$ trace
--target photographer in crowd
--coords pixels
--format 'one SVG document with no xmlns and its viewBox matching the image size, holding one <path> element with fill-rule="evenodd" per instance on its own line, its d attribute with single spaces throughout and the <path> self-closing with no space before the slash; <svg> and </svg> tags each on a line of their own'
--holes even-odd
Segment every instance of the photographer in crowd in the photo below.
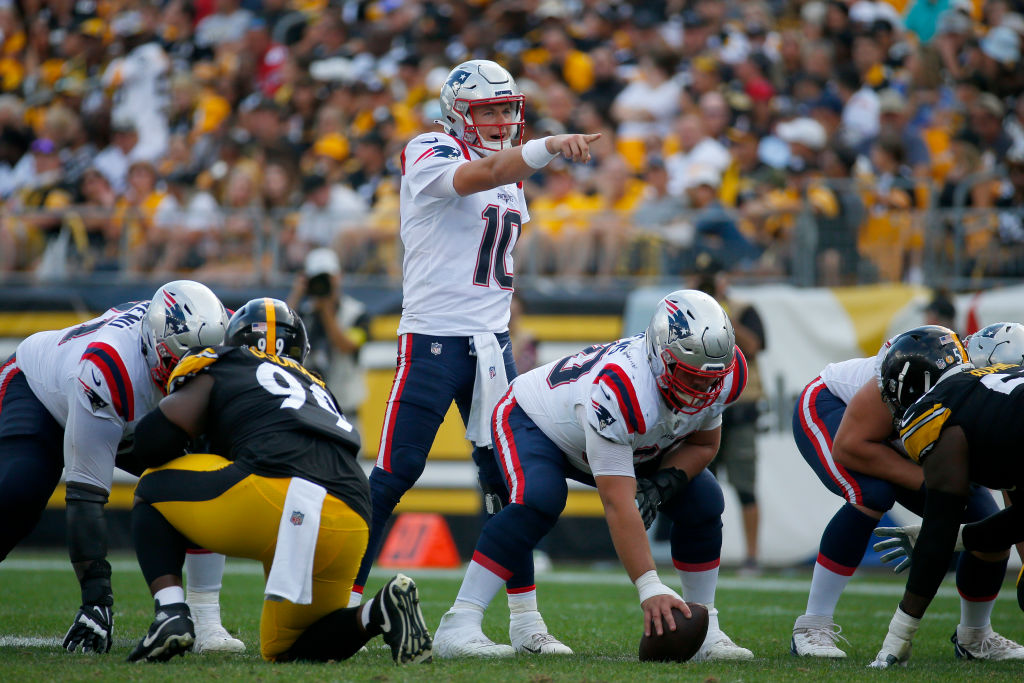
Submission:
<svg viewBox="0 0 1024 683">
<path fill-rule="evenodd" d="M 311 350 L 303 365 L 322 376 L 337 399 L 344 414 L 358 429 L 358 409 L 366 395 L 365 371 L 358 363 L 358 352 L 367 339 L 369 320 L 364 304 L 358 300 L 343 293 L 340 261 L 335 251 L 329 248 L 318 248 L 309 252 L 305 259 L 303 271 L 295 280 L 287 303 L 298 312 L 306 323 Z"/>
</svg>

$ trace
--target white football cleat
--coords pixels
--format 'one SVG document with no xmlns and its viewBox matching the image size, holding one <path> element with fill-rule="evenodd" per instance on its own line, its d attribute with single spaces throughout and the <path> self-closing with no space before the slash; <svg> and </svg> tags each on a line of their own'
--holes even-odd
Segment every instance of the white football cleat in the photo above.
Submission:
<svg viewBox="0 0 1024 683">
<path fill-rule="evenodd" d="M 955 649 L 955 653 L 958 658 L 988 660 L 995 661 L 1024 659 L 1024 647 L 1017 643 L 993 631 L 991 624 L 984 627 L 970 627 L 958 626 L 951 639 Z"/>
<path fill-rule="evenodd" d="M 195 641 L 193 647 L 194 653 L 213 652 L 241 653 L 245 651 L 245 644 L 240 640 L 234 637 L 225 629 L 221 623 L 218 594 L 190 593 L 190 598 L 187 602 L 191 612 L 195 626 Z"/>
<path fill-rule="evenodd" d="M 484 658 L 504 658 L 514 656 L 515 650 L 509 645 L 494 643 L 483 633 L 478 620 L 473 617 L 477 615 L 464 615 L 462 610 L 449 610 L 442 618 L 433 638 L 433 654 L 442 659 L 467 657 Z"/>
<path fill-rule="evenodd" d="M 196 634 L 193 651 L 197 653 L 211 652 L 241 653 L 245 651 L 245 644 L 240 640 L 234 637 L 220 624 L 196 624 Z"/>
<path fill-rule="evenodd" d="M 573 651 L 548 632 L 546 625 L 538 610 L 511 615 L 509 632 L 511 644 L 516 652 L 526 654 L 563 655 L 572 655 Z"/>
<path fill-rule="evenodd" d="M 817 616 L 804 614 L 798 617 L 794 625 L 790 653 L 796 656 L 841 659 L 848 655 L 836 645 L 841 640 L 848 643 L 847 639 L 841 635 L 841 627 L 835 623 L 831 616 Z"/>
<path fill-rule="evenodd" d="M 754 658 L 752 651 L 737 645 L 719 628 L 713 631 L 709 630 L 702 645 L 693 658 L 694 661 L 718 661 L 741 660 L 750 660 Z"/>
</svg>

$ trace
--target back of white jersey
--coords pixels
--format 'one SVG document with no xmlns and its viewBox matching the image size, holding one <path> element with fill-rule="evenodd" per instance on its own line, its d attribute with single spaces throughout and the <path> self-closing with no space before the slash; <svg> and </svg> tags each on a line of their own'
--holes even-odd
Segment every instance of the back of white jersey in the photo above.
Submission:
<svg viewBox="0 0 1024 683">
<path fill-rule="evenodd" d="M 574 466 L 586 472 L 590 472 L 585 451 L 586 444 L 583 426 L 579 420 L 576 407 L 581 405 L 590 424 L 597 433 L 612 442 L 629 446 L 633 452 L 633 466 L 660 455 L 661 451 L 694 432 L 716 428 L 721 424 L 721 414 L 727 405 L 738 398 L 746 381 L 746 361 L 736 349 L 736 368 L 724 381 L 722 393 L 714 403 L 693 415 L 673 412 L 662 399 L 646 357 L 645 336 L 640 334 L 611 343 L 589 347 L 576 354 L 535 369 L 515 379 L 511 387 L 516 401 L 545 434 L 560 448 Z"/>
<path fill-rule="evenodd" d="M 400 203 L 401 225 L 400 234 L 404 249 L 403 278 L 403 310 L 398 333 L 420 333 L 444 336 L 466 336 L 486 332 L 505 332 L 508 327 L 510 302 L 513 290 L 513 249 L 529 216 L 522 187 L 511 184 L 461 197 L 454 189 L 453 180 L 456 167 L 471 160 L 469 148 L 453 137 L 442 133 L 427 133 L 415 137 L 403 151 Z"/>
<path fill-rule="evenodd" d="M 868 381 L 878 381 L 882 359 L 890 343 L 888 340 L 874 357 L 857 358 L 827 365 L 820 373 L 820 377 L 830 392 L 844 403 L 849 404 L 856 392 Z"/>
<path fill-rule="evenodd" d="M 16 349 L 17 364 L 35 395 L 65 430 L 66 480 L 86 483 L 109 490 L 116 454 L 121 441 L 130 437 L 137 421 L 157 404 L 163 395 L 153 380 L 141 348 L 141 321 L 150 304 L 146 301 L 114 307 L 102 315 L 79 325 L 60 330 L 37 333 L 24 340 Z"/>
</svg>

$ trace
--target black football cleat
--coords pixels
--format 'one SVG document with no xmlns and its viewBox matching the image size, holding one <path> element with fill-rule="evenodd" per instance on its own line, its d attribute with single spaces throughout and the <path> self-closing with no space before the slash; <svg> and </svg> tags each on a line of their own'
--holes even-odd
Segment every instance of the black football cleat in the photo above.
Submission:
<svg viewBox="0 0 1024 683">
<path fill-rule="evenodd" d="M 392 650 L 392 655 L 396 664 L 421 663 L 430 662 L 432 657 L 432 639 L 423 618 L 419 605 L 417 588 L 412 579 L 401 573 L 390 579 L 376 595 L 371 610 L 371 620 L 382 629 L 382 637 Z"/>
<path fill-rule="evenodd" d="M 156 615 L 145 637 L 139 641 L 127 659 L 128 662 L 149 661 L 166 661 L 191 649 L 195 641 L 195 629 L 189 608 L 185 602 L 161 606 L 156 604 Z"/>
</svg>

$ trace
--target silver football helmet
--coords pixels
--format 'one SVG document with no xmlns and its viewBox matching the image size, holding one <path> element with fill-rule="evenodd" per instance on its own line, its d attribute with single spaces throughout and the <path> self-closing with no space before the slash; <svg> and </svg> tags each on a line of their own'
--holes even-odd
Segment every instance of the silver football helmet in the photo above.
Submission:
<svg viewBox="0 0 1024 683">
<path fill-rule="evenodd" d="M 1024 325 L 1012 322 L 1001 322 L 984 327 L 969 337 L 966 344 L 966 348 L 971 361 L 976 367 L 984 367 L 1000 363 L 1019 365 L 1024 365 Z"/>
<path fill-rule="evenodd" d="M 153 379 L 161 388 L 165 388 L 171 371 L 190 348 L 223 344 L 228 321 L 226 310 L 214 293 L 206 286 L 190 280 L 180 280 L 165 284 L 155 292 L 142 322 L 142 348 Z"/>
<path fill-rule="evenodd" d="M 647 358 L 663 398 L 672 409 L 679 413 L 693 414 L 714 402 L 722 391 L 724 378 L 733 370 L 735 363 L 735 334 L 728 316 L 715 299 L 698 290 L 677 290 L 660 301 L 646 331 Z"/>
<path fill-rule="evenodd" d="M 499 64 L 489 60 L 471 60 L 454 67 L 440 90 L 441 124 L 447 132 L 484 155 L 509 148 L 521 142 L 525 128 L 524 109 L 525 99 L 511 74 Z M 511 108 L 511 119 L 495 123 L 478 120 L 473 110 L 482 105 L 506 104 Z"/>
</svg>

